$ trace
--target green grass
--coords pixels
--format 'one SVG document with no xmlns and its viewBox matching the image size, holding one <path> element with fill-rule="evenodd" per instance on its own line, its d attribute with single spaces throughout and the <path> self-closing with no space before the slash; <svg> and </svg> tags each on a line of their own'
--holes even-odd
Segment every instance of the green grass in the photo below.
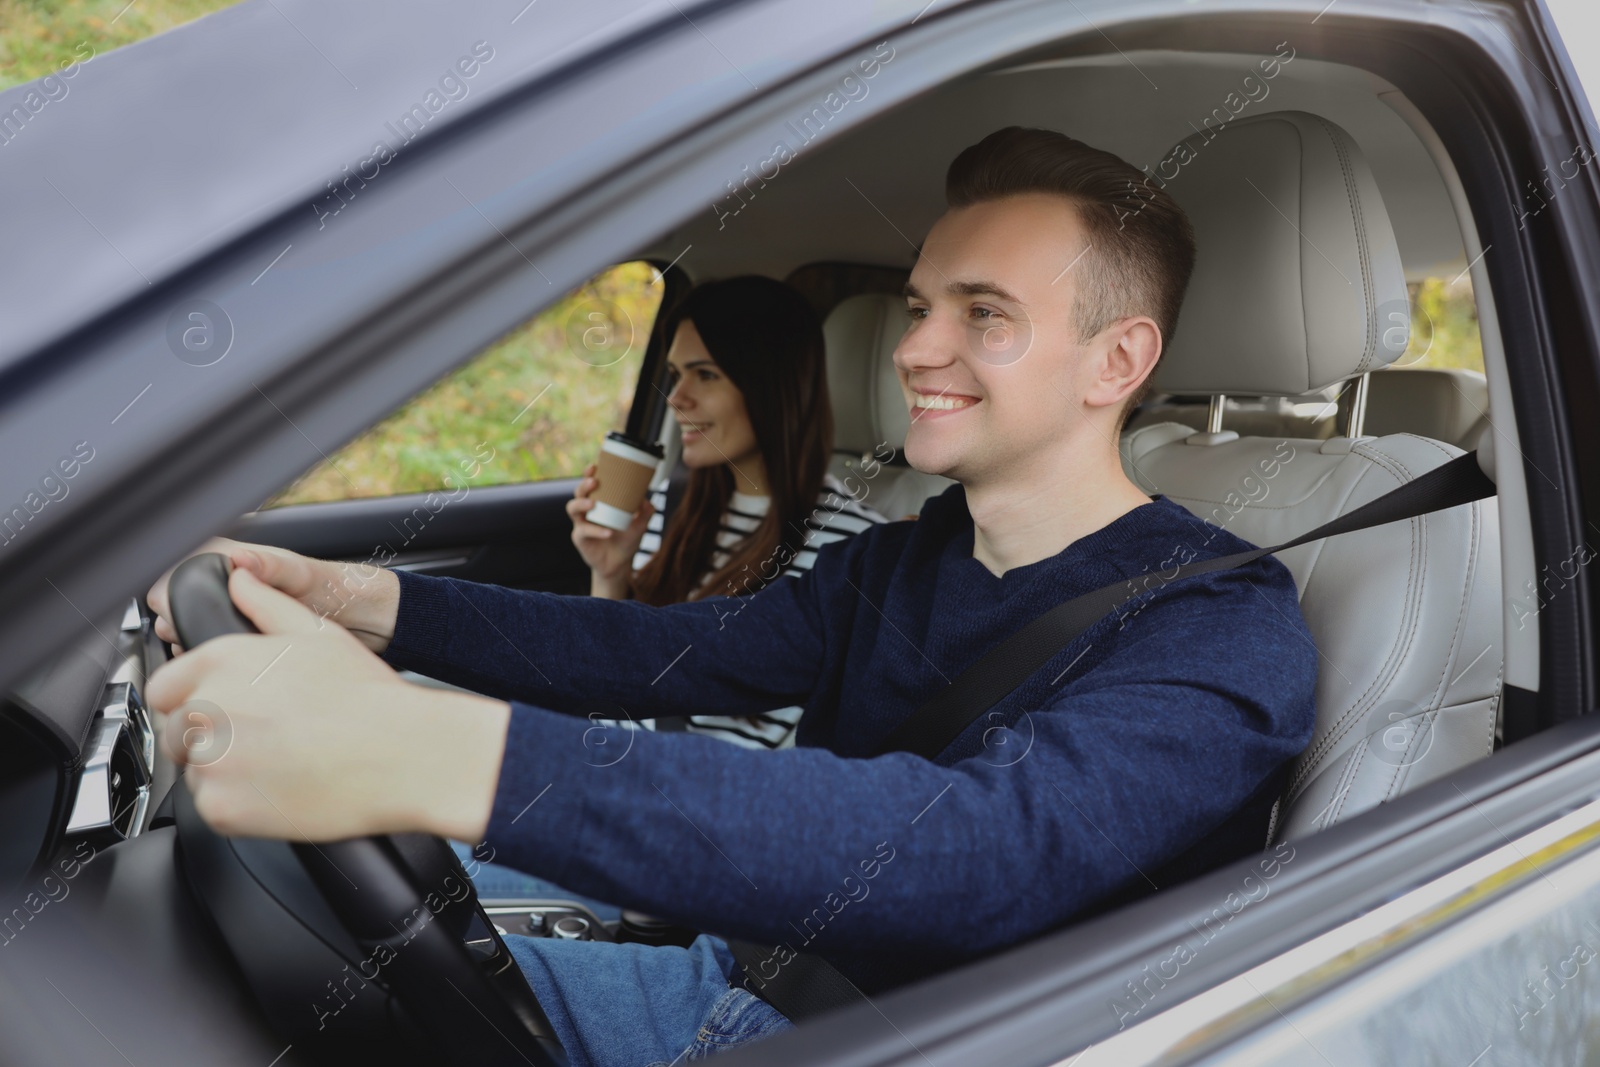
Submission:
<svg viewBox="0 0 1600 1067">
<path fill-rule="evenodd" d="M 60 64 L 84 58 L 79 45 L 85 43 L 95 56 L 179 25 L 238 2 L 234 0 L 134 0 L 75 0 L 61 3 L 48 0 L 0 0 L 0 90 L 58 71 Z"/>
<path fill-rule="evenodd" d="M 642 364 L 643 351 L 663 292 L 659 274 L 650 265 L 638 261 L 612 268 L 511 333 L 299 479 L 266 506 L 421 492 L 437 488 L 533 481 L 577 475 L 595 457 L 605 432 L 622 427 Z M 463 476 L 461 462 L 490 454 L 494 454 L 471 479 Z"/>
</svg>

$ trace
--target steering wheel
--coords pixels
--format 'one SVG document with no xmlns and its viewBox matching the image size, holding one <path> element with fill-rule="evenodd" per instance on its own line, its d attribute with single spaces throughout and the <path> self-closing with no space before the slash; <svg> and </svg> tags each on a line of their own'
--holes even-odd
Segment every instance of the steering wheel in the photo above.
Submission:
<svg viewBox="0 0 1600 1067">
<path fill-rule="evenodd" d="M 566 1057 L 530 987 L 477 899 L 476 891 L 447 842 L 430 834 L 398 834 L 322 843 L 222 837 L 201 820 L 182 777 L 173 787 L 173 812 L 182 864 L 191 888 L 228 946 L 267 1017 L 286 1037 L 320 1061 L 565 1067 Z M 182 645 L 189 649 L 222 634 L 259 631 L 234 607 L 226 587 L 232 564 L 221 554 L 193 556 L 175 569 L 169 581 L 169 608 Z"/>
</svg>

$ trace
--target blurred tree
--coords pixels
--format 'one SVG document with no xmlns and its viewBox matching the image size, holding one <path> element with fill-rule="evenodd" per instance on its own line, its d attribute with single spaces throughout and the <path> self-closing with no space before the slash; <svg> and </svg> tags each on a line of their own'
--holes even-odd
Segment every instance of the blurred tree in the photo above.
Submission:
<svg viewBox="0 0 1600 1067">
<path fill-rule="evenodd" d="M 1459 368 L 1483 372 L 1483 353 L 1476 306 L 1470 278 L 1463 274 L 1453 281 L 1440 278 L 1430 278 L 1408 284 L 1412 319 L 1411 341 L 1407 351 L 1396 363 L 1401 367 Z"/>
</svg>

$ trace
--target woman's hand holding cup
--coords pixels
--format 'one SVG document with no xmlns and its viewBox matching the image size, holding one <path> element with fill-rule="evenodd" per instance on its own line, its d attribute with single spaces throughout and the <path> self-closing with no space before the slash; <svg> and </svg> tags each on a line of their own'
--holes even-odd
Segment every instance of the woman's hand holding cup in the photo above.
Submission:
<svg viewBox="0 0 1600 1067">
<path fill-rule="evenodd" d="M 616 530 L 588 521 L 587 515 L 595 506 L 593 495 L 598 485 L 596 464 L 589 464 L 566 510 L 573 523 L 572 541 L 592 573 L 592 595 L 621 599 L 628 595 L 632 560 L 640 545 L 649 520 L 655 509 L 647 498 L 624 530 Z"/>
</svg>

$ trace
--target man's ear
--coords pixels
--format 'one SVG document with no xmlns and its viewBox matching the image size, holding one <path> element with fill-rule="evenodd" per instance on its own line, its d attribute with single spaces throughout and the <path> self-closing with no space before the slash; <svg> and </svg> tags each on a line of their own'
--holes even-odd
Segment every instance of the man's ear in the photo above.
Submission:
<svg viewBox="0 0 1600 1067">
<path fill-rule="evenodd" d="M 1109 328 L 1105 353 L 1099 376 L 1086 400 L 1104 405 L 1119 404 L 1136 391 L 1153 370 L 1161 354 L 1162 340 L 1159 328 L 1149 317 L 1139 316 L 1121 320 Z"/>
</svg>

